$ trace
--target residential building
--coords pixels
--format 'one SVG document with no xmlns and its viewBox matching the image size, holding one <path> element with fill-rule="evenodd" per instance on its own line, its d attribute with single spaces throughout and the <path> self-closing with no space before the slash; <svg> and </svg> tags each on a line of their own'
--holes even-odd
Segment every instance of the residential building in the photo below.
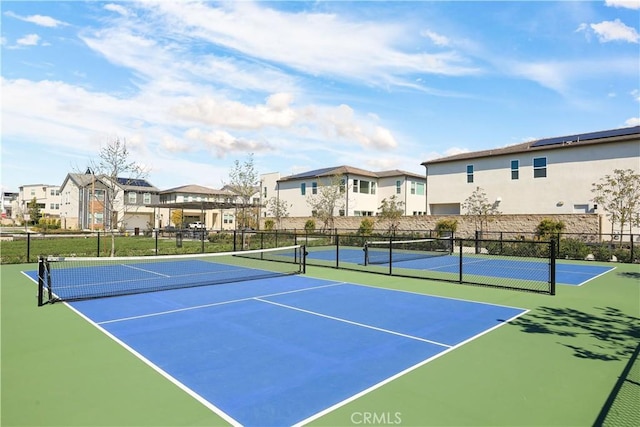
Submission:
<svg viewBox="0 0 640 427">
<path fill-rule="evenodd" d="M 97 230 L 114 229 L 129 231 L 138 231 L 152 228 L 156 221 L 155 210 L 147 206 L 159 202 L 159 190 L 144 179 L 118 178 L 112 181 L 107 175 L 95 175 L 88 169 L 85 174 L 73 173 L 68 174 L 60 188 L 61 200 L 60 218 L 61 217 L 61 228 L 70 229 Z"/>
<path fill-rule="evenodd" d="M 268 205 L 269 200 L 274 198 L 287 205 L 287 214 L 292 217 L 312 216 L 313 210 L 310 201 L 321 193 L 321 188 L 327 186 L 338 186 L 341 195 L 336 206 L 335 216 L 376 216 L 383 199 L 394 197 L 404 211 L 404 215 L 422 215 L 426 213 L 426 189 L 425 176 L 398 170 L 375 172 L 344 165 L 314 170 L 281 178 L 278 172 L 261 175 L 261 191 L 262 205 Z M 269 209 L 263 209 L 263 217 L 269 216 Z"/>
<path fill-rule="evenodd" d="M 198 221 L 202 222 L 207 230 L 226 230 L 235 228 L 236 216 L 237 212 L 235 206 L 238 201 L 237 196 L 232 192 L 225 188 L 218 190 L 198 185 L 192 184 L 164 190 L 159 193 L 159 204 L 155 206 L 158 210 L 159 220 L 157 227 L 173 226 L 178 228 L 187 227 L 191 223 Z M 182 224 L 176 223 L 172 214 L 176 209 L 181 212 Z"/>
<path fill-rule="evenodd" d="M 17 207 L 18 197 L 19 199 L 19 193 L 13 192 L 3 192 L 0 201 L 0 212 L 2 220 L 10 220 L 14 218 L 13 214 L 14 208 L 14 203 Z"/>
<path fill-rule="evenodd" d="M 45 218 L 59 218 L 61 206 L 60 187 L 56 185 L 44 184 L 32 184 L 19 186 L 19 190 L 15 212 L 12 212 L 13 218 L 20 220 L 25 219 L 29 219 L 29 205 L 35 200 L 41 216 Z"/>
<path fill-rule="evenodd" d="M 449 156 L 423 162 L 427 187 L 427 212 L 432 215 L 463 214 L 462 203 L 479 187 L 485 192 L 489 201 L 495 203 L 499 211 L 506 214 L 541 214 L 604 213 L 593 201 L 592 184 L 599 182 L 604 176 L 613 174 L 615 169 L 630 169 L 640 174 L 640 126 L 542 139 L 504 147 Z M 611 227 L 612 232 L 619 232 L 614 225 L 608 224 L 603 230 Z"/>
</svg>

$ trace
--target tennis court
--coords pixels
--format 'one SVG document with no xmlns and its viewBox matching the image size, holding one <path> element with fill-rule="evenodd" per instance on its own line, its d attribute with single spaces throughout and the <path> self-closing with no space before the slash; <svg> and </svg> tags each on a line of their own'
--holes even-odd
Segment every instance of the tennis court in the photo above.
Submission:
<svg viewBox="0 0 640 427">
<path fill-rule="evenodd" d="M 304 424 L 446 353 L 524 314 L 527 310 L 508 306 L 433 296 L 297 275 L 272 275 L 270 270 L 257 275 L 258 268 L 233 265 L 234 279 L 242 276 L 253 279 L 207 286 L 183 287 L 187 280 L 208 280 L 229 270 L 228 265 L 209 261 L 195 260 L 155 263 L 140 263 L 58 268 L 51 271 L 53 283 L 65 282 L 70 285 L 61 289 L 70 300 L 104 295 L 94 290 L 124 284 L 138 292 L 159 280 L 176 289 L 70 302 L 74 310 L 228 422 L 243 425 L 287 425 Z M 73 287 L 90 288 L 93 293 L 76 292 Z M 27 274 L 34 279 L 35 271 Z"/>
<path fill-rule="evenodd" d="M 331 268 L 308 266 L 305 275 L 274 276 L 231 283 L 36 306 L 34 281 L 21 272 L 37 270 L 34 264 L 1 266 L 2 407 L 1 424 L 9 426 L 197 426 L 252 424 L 364 425 L 365 421 L 401 425 L 509 425 L 638 425 L 637 387 L 628 373 L 638 352 L 640 272 L 637 265 L 583 263 L 616 269 L 593 279 L 588 286 L 563 286 L 555 296 Z M 138 268 L 121 267 L 120 280 Z"/>
<path fill-rule="evenodd" d="M 548 280 L 549 272 L 548 265 L 544 259 L 530 260 L 511 259 L 481 254 L 466 254 L 462 259 L 462 268 L 465 274 L 478 276 L 529 281 L 537 281 L 544 282 Z M 395 251 L 393 255 L 394 268 L 445 273 L 457 276 L 460 269 L 460 257 L 456 254 L 436 254 Z M 558 262 L 556 266 L 556 284 L 575 286 L 580 286 L 612 270 L 615 267 L 564 262 Z M 363 248 L 347 248 L 315 249 L 311 248 L 308 255 L 311 260 L 333 261 L 337 260 L 341 263 L 365 264 L 365 256 Z M 389 255 L 387 249 L 377 253 L 374 264 L 379 267 L 389 265 Z"/>
</svg>

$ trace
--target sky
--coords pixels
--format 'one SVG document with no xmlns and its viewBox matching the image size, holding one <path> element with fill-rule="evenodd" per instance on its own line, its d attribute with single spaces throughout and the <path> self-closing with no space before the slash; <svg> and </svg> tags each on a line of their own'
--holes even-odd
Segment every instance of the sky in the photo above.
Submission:
<svg viewBox="0 0 640 427">
<path fill-rule="evenodd" d="M 99 159 L 99 151 L 118 139 L 126 143 L 129 159 L 145 168 L 149 182 L 162 190 L 192 184 L 218 189 L 228 182 L 234 164 L 251 161 L 257 174 L 277 172 L 284 176 L 327 167 L 347 165 L 373 171 L 398 169 L 423 175 L 422 162 L 444 156 L 511 145 L 535 139 L 640 125 L 640 0 L 572 1 L 351 1 L 233 1 L 229 2 L 147 1 L 4 1 L 0 3 L 1 35 L 1 190 L 17 192 L 20 186 L 34 184 L 61 185 L 67 173 L 83 172 Z"/>
</svg>

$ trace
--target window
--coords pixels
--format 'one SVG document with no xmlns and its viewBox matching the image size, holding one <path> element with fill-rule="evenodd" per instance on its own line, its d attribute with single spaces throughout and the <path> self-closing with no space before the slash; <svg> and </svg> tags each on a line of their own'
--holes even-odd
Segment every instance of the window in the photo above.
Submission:
<svg viewBox="0 0 640 427">
<path fill-rule="evenodd" d="M 373 212 L 371 211 L 354 211 L 354 216 L 373 216 Z"/>
<path fill-rule="evenodd" d="M 474 181 L 474 166 L 472 165 L 468 165 L 466 166 L 467 174 L 467 183 L 473 183 Z"/>
<path fill-rule="evenodd" d="M 224 214 L 223 215 L 223 223 L 226 224 L 232 224 L 233 222 L 233 215 L 231 214 L 226 213 Z"/>
<path fill-rule="evenodd" d="M 144 204 L 150 204 L 151 202 L 151 194 L 149 193 L 145 193 L 144 192 L 143 197 Z"/>
<path fill-rule="evenodd" d="M 90 194 L 90 198 L 97 201 L 104 201 L 105 193 L 105 191 L 101 189 L 96 189 L 94 193 L 92 194 Z"/>
<path fill-rule="evenodd" d="M 339 212 L 339 216 L 343 217 L 344 215 L 345 217 L 346 213 L 344 209 L 340 209 Z"/>
<path fill-rule="evenodd" d="M 396 183 L 396 194 L 401 194 L 402 182 L 403 181 L 397 180 Z"/>
<path fill-rule="evenodd" d="M 371 182 L 371 194 L 376 194 L 376 184 L 375 182 Z"/>
<path fill-rule="evenodd" d="M 317 182 L 312 182 L 312 194 L 314 194 L 314 195 L 318 193 L 318 186 Z"/>
<path fill-rule="evenodd" d="M 541 157 L 539 158 L 534 158 L 533 161 L 533 166 L 534 178 L 543 178 L 547 176 L 547 161 L 546 157 Z"/>
<path fill-rule="evenodd" d="M 354 193 L 358 193 L 359 191 L 359 181 L 356 179 L 354 179 L 353 182 L 353 191 Z"/>
<path fill-rule="evenodd" d="M 415 182 L 411 181 L 411 189 L 410 191 L 412 195 L 424 195 L 425 193 L 425 183 Z"/>
<path fill-rule="evenodd" d="M 342 194 L 344 194 L 346 190 L 346 181 L 343 177 L 340 181 L 340 185 L 339 192 Z"/>
<path fill-rule="evenodd" d="M 518 180 L 519 178 L 519 160 L 512 160 L 511 163 L 511 179 L 514 180 Z"/>
<path fill-rule="evenodd" d="M 129 192 L 128 195 L 128 203 L 136 203 L 137 199 L 137 193 L 135 192 Z"/>
<path fill-rule="evenodd" d="M 371 182 L 362 180 L 361 182 L 360 180 L 360 187 L 359 192 L 365 194 L 369 194 L 370 192 L 370 183 Z"/>
<path fill-rule="evenodd" d="M 267 187 L 263 187 L 263 198 L 265 198 L 266 200 L 267 196 Z"/>
<path fill-rule="evenodd" d="M 301 193 L 302 196 L 306 195 L 306 183 L 301 183 L 300 187 Z"/>
</svg>

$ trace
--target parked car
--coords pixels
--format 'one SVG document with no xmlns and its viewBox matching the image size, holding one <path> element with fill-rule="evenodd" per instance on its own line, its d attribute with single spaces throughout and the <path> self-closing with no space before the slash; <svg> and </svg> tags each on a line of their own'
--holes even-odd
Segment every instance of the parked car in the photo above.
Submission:
<svg viewBox="0 0 640 427">
<path fill-rule="evenodd" d="M 199 221 L 197 221 L 189 224 L 189 228 L 192 229 L 206 229 L 205 224 Z"/>
</svg>

